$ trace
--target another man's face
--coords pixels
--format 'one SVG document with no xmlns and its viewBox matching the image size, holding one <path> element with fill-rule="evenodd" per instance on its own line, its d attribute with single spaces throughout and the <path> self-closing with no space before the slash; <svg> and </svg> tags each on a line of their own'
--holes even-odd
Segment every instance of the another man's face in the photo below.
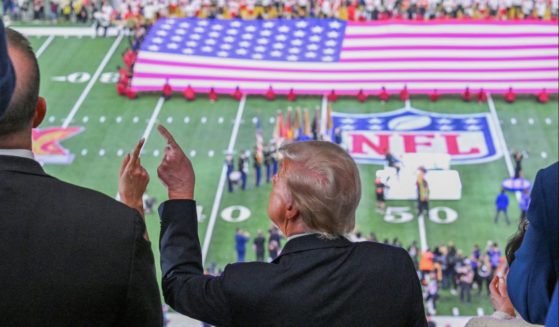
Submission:
<svg viewBox="0 0 559 327">
<path fill-rule="evenodd" d="M 285 233 L 282 229 L 286 218 L 287 207 L 291 201 L 291 197 L 286 184 L 286 166 L 285 162 L 282 162 L 280 169 L 277 174 L 273 176 L 272 181 L 272 190 L 270 194 L 268 208 L 268 215 L 272 222 L 278 227 Z"/>
</svg>

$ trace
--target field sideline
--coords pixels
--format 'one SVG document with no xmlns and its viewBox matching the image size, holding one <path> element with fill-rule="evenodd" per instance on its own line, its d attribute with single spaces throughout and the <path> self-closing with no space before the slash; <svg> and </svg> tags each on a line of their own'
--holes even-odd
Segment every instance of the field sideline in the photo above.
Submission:
<svg viewBox="0 0 559 327">
<path fill-rule="evenodd" d="M 270 102 L 259 96 L 251 96 L 240 102 L 224 96 L 212 104 L 201 93 L 195 102 L 188 103 L 178 94 L 169 101 L 164 101 L 157 95 L 142 95 L 134 102 L 116 95 L 114 80 L 117 65 L 122 63 L 120 55 L 127 47 L 127 38 L 30 37 L 39 58 L 42 76 L 41 95 L 47 99 L 48 111 L 43 127 L 82 127 L 81 131 L 59 143 L 76 157 L 71 165 L 45 165 L 47 172 L 61 179 L 98 190 L 114 198 L 117 190 L 117 176 L 122 156 L 132 149 L 138 138 L 147 137 L 141 161 L 152 176 L 147 192 L 161 202 L 167 196 L 157 178 L 156 171 L 165 142 L 152 128 L 160 122 L 168 127 L 192 159 L 197 175 L 196 198 L 202 214 L 199 231 L 206 257 L 206 264 L 215 264 L 220 268 L 235 260 L 233 237 L 234 229 L 240 227 L 255 235 L 257 229 L 267 230 L 270 226 L 266 216 L 267 199 L 270 189 L 269 183 L 256 189 L 253 174 L 249 175 L 247 191 L 230 193 L 224 187 L 223 161 L 226 150 L 233 150 L 235 154 L 253 147 L 255 142 L 254 117 L 261 118 L 265 140 L 271 139 L 277 109 L 285 111 L 288 106 L 314 108 L 322 105 L 322 97 L 300 97 L 295 104 L 283 98 Z M 500 181 L 509 176 L 511 168 L 506 156 L 489 163 L 452 166 L 459 171 L 463 186 L 462 199 L 458 201 L 432 201 L 431 207 L 448 207 L 458 213 L 458 219 L 453 224 L 440 224 L 427 219 L 423 221 L 425 241 L 430 247 L 452 241 L 468 255 L 475 242 L 483 248 L 488 240 L 496 241 L 503 249 L 507 239 L 516 229 L 515 225 L 520 214 L 513 196 L 509 214 L 513 223 L 507 227 L 502 220 L 498 226 L 493 223 L 494 211 L 493 201 L 500 188 Z M 494 108 L 485 103 L 464 103 L 455 97 L 444 97 L 434 104 L 424 96 L 413 96 L 409 102 L 412 107 L 428 112 L 464 114 L 473 113 L 491 113 L 498 123 L 497 130 L 502 130 L 503 138 L 498 140 L 504 153 L 525 149 L 529 153 L 523 162 L 526 178 L 533 180 L 537 170 L 558 160 L 558 101 L 555 95 L 547 105 L 537 104 L 532 97 L 521 97 L 513 104 L 506 104 L 501 97 L 493 98 Z M 366 235 L 374 231 L 380 240 L 397 237 L 406 247 L 414 240 L 420 242 L 420 224 L 417 219 L 401 224 L 388 223 L 375 209 L 373 177 L 379 165 L 360 165 L 363 188 L 363 197 L 358 211 L 357 228 Z M 405 107 L 404 103 L 394 98 L 384 105 L 374 98 L 362 103 L 352 98 L 342 98 L 332 105 L 335 112 L 365 113 L 370 112 L 386 112 Z M 453 294 L 442 292 L 438 314 L 451 315 L 455 307 L 460 315 L 476 315 L 479 307 L 486 312 L 491 311 L 488 298 L 474 295 L 472 304 L 462 304 Z M 222 218 L 223 210 L 234 206 L 242 206 L 250 209 L 250 218 L 240 222 L 230 222 Z M 159 258 L 158 244 L 159 222 L 156 214 L 148 214 L 146 220 L 157 262 Z M 414 208 L 414 201 L 391 201 L 387 206 Z M 249 260 L 255 256 L 251 248 L 247 253 Z"/>
</svg>

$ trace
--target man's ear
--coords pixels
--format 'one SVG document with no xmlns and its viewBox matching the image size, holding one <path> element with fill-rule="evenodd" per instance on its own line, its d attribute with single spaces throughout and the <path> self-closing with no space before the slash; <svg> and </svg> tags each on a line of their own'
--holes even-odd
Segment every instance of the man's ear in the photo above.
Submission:
<svg viewBox="0 0 559 327">
<path fill-rule="evenodd" d="M 32 127 L 35 128 L 39 126 L 43 120 L 46 114 L 46 102 L 44 98 L 39 96 L 37 106 L 35 110 Z"/>
<path fill-rule="evenodd" d="M 294 220 L 299 217 L 300 212 L 299 211 L 294 205 L 293 201 L 289 201 L 291 202 L 287 205 L 287 213 L 286 218 L 289 220 Z"/>
</svg>

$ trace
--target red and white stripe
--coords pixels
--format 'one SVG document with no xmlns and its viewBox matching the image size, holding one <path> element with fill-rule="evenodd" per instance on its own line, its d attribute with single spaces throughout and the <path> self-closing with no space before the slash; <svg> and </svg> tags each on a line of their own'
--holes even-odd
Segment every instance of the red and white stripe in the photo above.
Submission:
<svg viewBox="0 0 559 327">
<path fill-rule="evenodd" d="M 361 89 L 370 94 L 376 94 L 384 86 L 390 91 L 399 91 L 406 85 L 411 93 L 428 93 L 435 89 L 440 93 L 456 93 L 469 86 L 472 90 L 483 88 L 493 93 L 504 93 L 512 86 L 517 93 L 535 93 L 545 88 L 552 93 L 557 93 L 559 88 L 559 30 L 556 22 L 463 22 L 453 21 L 430 23 L 348 23 L 339 62 L 324 63 L 260 61 L 252 60 L 214 58 L 141 51 L 135 66 L 132 86 L 135 91 L 160 91 L 167 78 L 176 91 L 190 85 L 198 92 L 206 92 L 212 87 L 219 93 L 231 93 L 238 85 L 245 94 L 264 94 L 271 85 L 276 93 L 287 94 L 292 87 L 298 94 L 324 94 L 334 89 L 339 94 L 354 95 Z"/>
</svg>

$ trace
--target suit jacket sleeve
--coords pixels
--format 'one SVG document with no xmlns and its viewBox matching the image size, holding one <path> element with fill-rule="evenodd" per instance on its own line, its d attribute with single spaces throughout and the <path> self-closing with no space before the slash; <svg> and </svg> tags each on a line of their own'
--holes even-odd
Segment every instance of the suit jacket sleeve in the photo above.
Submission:
<svg viewBox="0 0 559 327">
<path fill-rule="evenodd" d="M 161 300 L 156 277 L 154 259 L 150 243 L 144 239 L 144 233 L 146 228 L 143 219 L 137 214 L 134 215 L 134 243 L 131 264 L 131 269 L 126 300 L 126 306 L 125 313 L 122 317 L 123 321 L 121 326 L 162 326 L 163 322 L 161 306 Z"/>
<path fill-rule="evenodd" d="M 553 217 L 547 217 L 546 202 L 546 191 L 542 185 L 546 184 L 541 170 L 536 177 L 531 196 L 532 198 L 527 217 L 529 224 L 521 246 L 515 254 L 515 259 L 511 265 L 508 276 L 507 287 L 509 296 L 514 307 L 527 322 L 538 324 L 544 324 L 551 296 L 548 291 L 554 285 L 556 279 L 551 280 L 552 265 L 551 254 L 548 245 L 548 238 L 546 234 L 545 221 Z M 554 283 L 549 285 L 550 281 Z"/>
<path fill-rule="evenodd" d="M 161 255 L 162 282 L 163 294 L 166 302 L 175 310 L 186 315 L 215 325 L 224 326 L 231 325 L 231 310 L 224 291 L 224 277 L 204 276 L 200 244 L 198 236 L 197 215 L 195 202 L 190 200 L 170 200 L 161 204 L 159 211 L 161 219 L 160 251 Z"/>
</svg>

